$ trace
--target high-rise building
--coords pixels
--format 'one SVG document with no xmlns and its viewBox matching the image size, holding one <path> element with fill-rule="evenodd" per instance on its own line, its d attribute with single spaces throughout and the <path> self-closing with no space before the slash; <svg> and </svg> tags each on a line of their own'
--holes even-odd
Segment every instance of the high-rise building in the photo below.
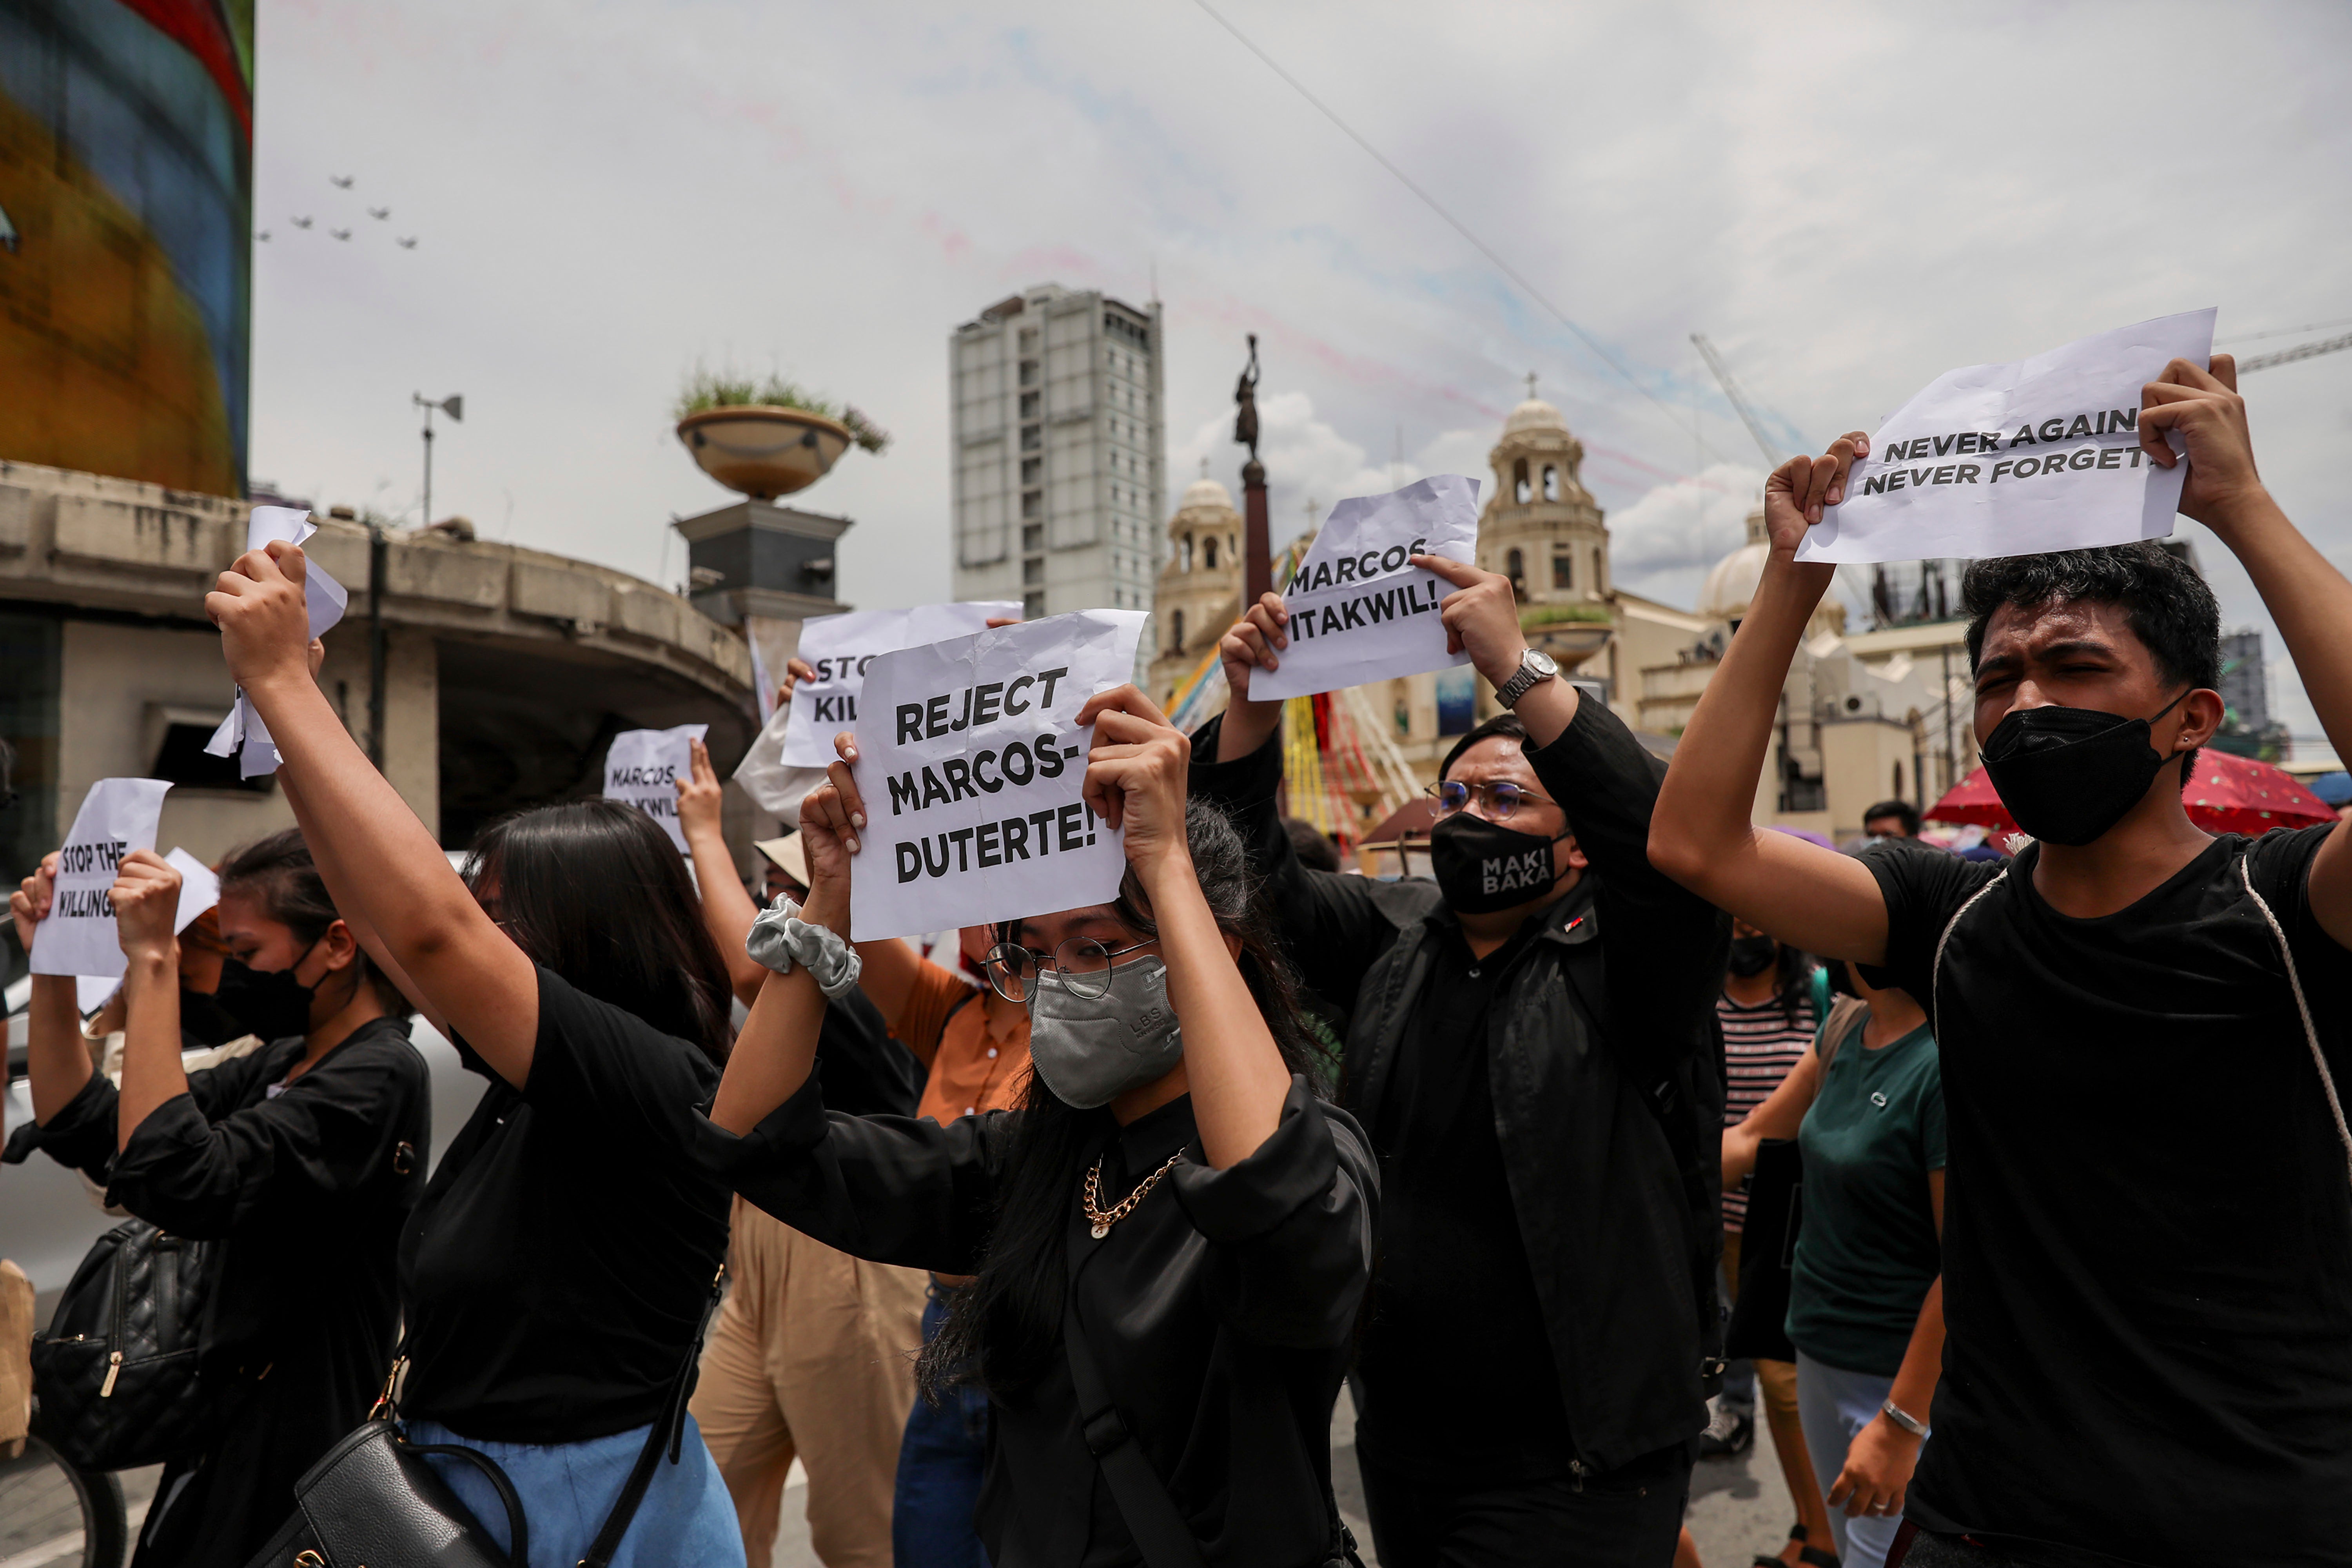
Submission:
<svg viewBox="0 0 2352 1568">
<path fill-rule="evenodd" d="M 960 599 L 1020 599 L 1029 618 L 1084 608 L 1150 608 L 1159 553 L 1164 437 L 1160 306 L 1134 307 L 1096 291 L 1073 291 L 1047 283 L 1003 300 L 956 330 L 950 339 L 954 468 L 955 596 Z"/>
</svg>

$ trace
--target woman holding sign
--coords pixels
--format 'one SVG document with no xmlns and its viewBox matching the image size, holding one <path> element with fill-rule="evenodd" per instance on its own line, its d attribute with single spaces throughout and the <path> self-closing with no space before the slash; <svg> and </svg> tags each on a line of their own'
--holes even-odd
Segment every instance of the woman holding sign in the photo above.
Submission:
<svg viewBox="0 0 2352 1568">
<path fill-rule="evenodd" d="M 150 849 L 130 852 L 109 895 L 127 962 L 121 1087 L 97 1071 L 78 1026 L 73 976 L 35 975 L 27 1056 L 36 1121 L 10 1141 L 12 1162 L 38 1148 L 108 1186 L 111 1201 L 160 1229 L 216 1248 L 199 1360 L 212 1439 L 166 1465 L 137 1549 L 142 1566 L 246 1562 L 295 1509 L 294 1481 L 366 1414 L 392 1348 L 398 1310 L 394 1257 L 399 1230 L 422 1190 L 430 1118 L 426 1066 L 409 1040 L 405 1002 L 367 959 L 331 901 L 299 834 L 287 830 L 232 854 L 222 867 L 218 929 L 228 950 L 221 986 L 265 1044 L 210 1068 L 183 1071 L 178 942 L 173 933 L 182 876 Z M 18 935 L 27 948 L 51 905 L 55 856 L 10 899 Z"/>
<path fill-rule="evenodd" d="M 1031 1010 L 1034 1075 L 1021 1108 L 937 1121 L 828 1114 L 811 1070 L 825 995 L 857 984 L 848 937 L 851 877 L 866 820 L 849 744 L 801 815 L 814 882 L 806 910 L 765 915 L 753 946 L 774 967 L 744 1028 L 706 1130 L 706 1155 L 745 1196 L 788 1223 L 857 1255 L 976 1278 L 918 1368 L 929 1389 L 969 1360 L 993 1408 L 996 1438 L 976 1522 L 993 1560 L 1047 1564 L 1322 1564 L 1348 1553 L 1328 1484 L 1328 1423 L 1370 1265 L 1378 1176 L 1355 1122 L 1316 1099 L 1301 1068 L 1308 1049 L 1289 972 L 1275 953 L 1239 842 L 1221 816 L 1185 798 L 1189 744 L 1132 686 L 1088 700 L 1076 721 L 1094 725 L 1086 803 L 1123 837 L 1128 870 L 1114 901 L 1010 921 L 989 963 L 991 984 Z"/>
<path fill-rule="evenodd" d="M 617 801 L 574 801 L 521 813 L 484 831 L 462 881 L 424 826 L 354 742 L 305 667 L 304 561 L 299 548 L 275 542 L 239 559 L 206 600 L 231 669 L 284 758 L 279 775 L 330 886 L 363 941 L 489 1087 L 443 1156 L 400 1242 L 408 1373 L 399 1412 L 415 1441 L 469 1446 L 496 1460 L 521 1495 L 533 1562 L 577 1563 L 609 1527 L 625 1526 L 611 1568 L 744 1563 L 742 1540 L 720 1478 L 683 1399 L 727 1245 L 729 1191 L 688 1157 L 688 1124 L 714 1090 L 728 1046 L 729 982 L 676 847 L 648 816 Z M 430 1461 L 503 1549 L 507 1515 L 488 1484 L 469 1464 L 436 1457 Z M 641 1466 L 652 1479 L 635 1500 L 623 1489 Z"/>
</svg>

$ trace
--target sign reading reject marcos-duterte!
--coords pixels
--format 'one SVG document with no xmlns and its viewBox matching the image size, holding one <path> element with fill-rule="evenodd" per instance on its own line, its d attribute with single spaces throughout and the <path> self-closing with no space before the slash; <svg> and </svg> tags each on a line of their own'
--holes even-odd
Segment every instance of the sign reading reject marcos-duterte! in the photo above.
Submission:
<svg viewBox="0 0 2352 1568">
<path fill-rule="evenodd" d="M 1279 653 L 1279 668 L 1253 674 L 1250 695 L 1263 699 L 1304 696 L 1465 664 L 1467 653 L 1449 654 L 1438 606 L 1454 587 L 1425 569 L 1408 564 L 1412 554 L 1433 554 L 1465 563 L 1475 562 L 1478 481 L 1463 476 L 1433 476 L 1386 496 L 1346 499 L 1337 503 L 1285 589 L 1290 646 Z"/>
<path fill-rule="evenodd" d="M 1852 470 L 1844 500 L 1809 530 L 1798 551 L 1798 560 L 1860 563 L 1952 557 L 1979 559 L 2118 544 L 2170 534 L 2187 470 L 2149 462 L 2137 429 L 2143 387 L 2177 357 L 2202 365 L 2210 360 L 2215 310 L 2206 310 L 2147 321 L 2084 339 L 2021 363 L 1968 367 L 1946 373 L 1886 419 Z"/>
<path fill-rule="evenodd" d="M 1076 727 L 1074 718 L 1089 697 L 1131 679 L 1144 613 L 1092 609 L 881 655 L 867 668 L 856 731 L 856 778 L 868 816 L 854 879 L 853 931 L 863 942 L 1108 901 L 1114 896 L 1125 865 L 1122 842 L 1080 798 L 1092 729 Z"/>
</svg>

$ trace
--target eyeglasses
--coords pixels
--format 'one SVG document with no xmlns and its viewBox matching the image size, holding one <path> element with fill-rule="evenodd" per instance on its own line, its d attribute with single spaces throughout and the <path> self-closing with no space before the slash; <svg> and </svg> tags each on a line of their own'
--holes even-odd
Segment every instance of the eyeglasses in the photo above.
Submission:
<svg viewBox="0 0 2352 1568">
<path fill-rule="evenodd" d="M 1075 995 L 1097 1000 L 1109 992 L 1112 961 L 1152 944 L 1148 941 L 1112 950 L 1091 939 L 1073 939 L 1061 942 L 1050 954 L 1011 942 L 1002 942 L 990 949 L 984 964 L 992 989 L 1009 1002 L 1026 1003 L 1036 988 L 1041 970 L 1050 967 L 1062 976 L 1061 984 Z"/>
<path fill-rule="evenodd" d="M 1425 789 L 1425 793 L 1434 798 L 1440 816 L 1450 816 L 1468 807 L 1475 796 L 1485 805 L 1484 816 L 1496 822 L 1507 821 L 1522 805 L 1548 805 L 1556 803 L 1508 781 L 1473 785 L 1451 779 Z"/>
</svg>

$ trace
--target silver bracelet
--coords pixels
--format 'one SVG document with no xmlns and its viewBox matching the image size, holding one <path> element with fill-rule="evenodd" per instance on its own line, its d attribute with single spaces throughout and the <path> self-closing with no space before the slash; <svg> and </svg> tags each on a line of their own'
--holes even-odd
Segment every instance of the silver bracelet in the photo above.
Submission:
<svg viewBox="0 0 2352 1568">
<path fill-rule="evenodd" d="M 789 974 L 796 963 L 809 972 L 827 998 L 838 998 L 857 985 L 862 965 L 858 954 L 832 929 L 799 920 L 800 907 L 781 896 L 756 918 L 746 942 L 746 952 L 751 959 L 780 974 Z"/>
<path fill-rule="evenodd" d="M 1929 1433 L 1928 1426 L 1901 1408 L 1889 1397 L 1882 1405 L 1882 1413 L 1900 1427 L 1916 1437 L 1926 1439 Z"/>
</svg>

